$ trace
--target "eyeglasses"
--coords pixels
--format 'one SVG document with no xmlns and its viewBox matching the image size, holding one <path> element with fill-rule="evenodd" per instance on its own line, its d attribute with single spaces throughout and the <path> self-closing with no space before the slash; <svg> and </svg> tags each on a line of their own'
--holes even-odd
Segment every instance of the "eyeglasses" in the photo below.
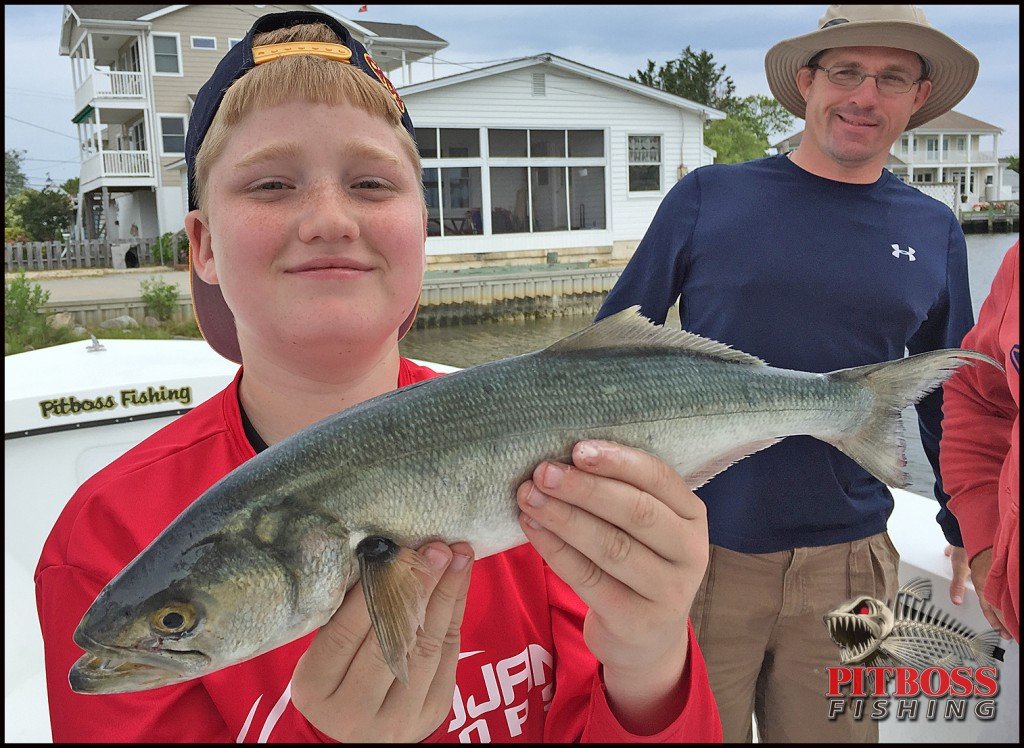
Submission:
<svg viewBox="0 0 1024 748">
<path fill-rule="evenodd" d="M 839 86 L 847 88 L 856 88 L 867 78 L 874 78 L 878 92 L 889 94 L 902 94 L 910 91 L 915 84 L 922 82 L 924 78 L 912 80 L 907 76 L 896 72 L 888 72 L 875 75 L 865 73 L 858 68 L 844 67 L 826 68 L 816 64 L 807 66 L 824 71 L 827 75 L 829 81 Z"/>
</svg>

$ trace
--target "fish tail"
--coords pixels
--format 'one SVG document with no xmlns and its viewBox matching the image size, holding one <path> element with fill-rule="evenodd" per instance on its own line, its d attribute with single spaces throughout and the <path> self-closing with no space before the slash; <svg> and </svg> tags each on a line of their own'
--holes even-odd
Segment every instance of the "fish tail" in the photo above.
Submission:
<svg viewBox="0 0 1024 748">
<path fill-rule="evenodd" d="M 996 666 L 998 661 L 1003 661 L 1003 656 L 1005 652 L 1000 645 L 1001 641 L 998 631 L 993 629 L 968 638 L 968 644 L 979 666 Z"/>
<path fill-rule="evenodd" d="M 984 354 L 964 349 L 943 349 L 915 355 L 894 361 L 851 368 L 831 372 L 827 376 L 837 381 L 859 383 L 871 389 L 875 397 L 875 402 L 867 418 L 857 430 L 830 442 L 877 478 L 890 486 L 902 488 L 909 484 L 909 476 L 903 469 L 907 464 L 905 450 L 906 442 L 900 413 L 907 406 L 918 402 L 952 376 L 956 369 L 972 360 L 985 361 L 1001 369 L 999 363 Z"/>
</svg>

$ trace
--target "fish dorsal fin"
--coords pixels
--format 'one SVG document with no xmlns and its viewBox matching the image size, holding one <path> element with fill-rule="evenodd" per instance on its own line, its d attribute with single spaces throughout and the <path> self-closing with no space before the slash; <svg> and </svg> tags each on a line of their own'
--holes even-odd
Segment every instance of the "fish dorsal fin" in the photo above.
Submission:
<svg viewBox="0 0 1024 748">
<path fill-rule="evenodd" d="M 640 306 L 635 305 L 599 321 L 583 330 L 572 334 L 552 344 L 544 352 L 559 353 L 610 348 L 619 348 L 626 346 L 640 348 L 660 348 L 673 347 L 695 354 L 730 362 L 752 365 L 766 365 L 763 360 L 719 342 L 686 331 L 669 329 L 655 324 L 640 313 Z"/>
</svg>

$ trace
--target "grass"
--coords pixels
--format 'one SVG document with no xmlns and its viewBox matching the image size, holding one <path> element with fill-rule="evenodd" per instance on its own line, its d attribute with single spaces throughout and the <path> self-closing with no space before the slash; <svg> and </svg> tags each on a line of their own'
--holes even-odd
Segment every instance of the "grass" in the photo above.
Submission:
<svg viewBox="0 0 1024 748">
<path fill-rule="evenodd" d="M 86 326 L 85 331 L 76 334 L 73 328 L 52 328 L 43 320 L 41 324 L 31 324 L 14 331 L 5 326 L 5 355 L 9 355 L 82 340 L 87 342 L 93 334 L 99 339 L 150 339 L 163 340 L 184 338 L 195 339 L 203 339 L 194 318 L 184 322 L 172 320 L 153 327 L 145 325 L 124 329 L 108 329 L 97 326 Z"/>
</svg>

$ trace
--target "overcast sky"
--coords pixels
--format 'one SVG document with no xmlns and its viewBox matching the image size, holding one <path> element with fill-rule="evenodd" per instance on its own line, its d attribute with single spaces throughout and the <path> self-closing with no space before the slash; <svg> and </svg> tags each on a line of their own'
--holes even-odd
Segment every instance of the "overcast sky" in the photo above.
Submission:
<svg viewBox="0 0 1024 748">
<path fill-rule="evenodd" d="M 769 94 L 763 64 L 765 53 L 777 41 L 813 31 L 826 5 L 618 5 L 368 5 L 368 12 L 358 13 L 359 5 L 327 5 L 332 11 L 354 20 L 415 24 L 447 41 L 449 46 L 437 55 L 436 74 L 445 75 L 546 51 L 626 78 L 652 60 L 658 65 L 678 57 L 685 47 L 709 51 L 736 84 L 736 95 Z M 27 150 L 25 169 L 31 186 L 40 188 L 48 172 L 57 183 L 78 175 L 78 152 L 74 116 L 70 58 L 58 55 L 62 5 L 5 6 L 5 147 Z M 980 75 L 971 93 L 955 107 L 958 111 L 1004 129 L 999 141 L 999 155 L 1019 154 L 1019 5 L 922 5 L 930 22 L 975 53 L 980 58 Z M 430 78 L 429 66 L 414 66 L 413 83 Z M 394 83 L 401 87 L 403 78 L 396 74 Z M 802 120 L 792 130 L 802 129 Z"/>
</svg>

